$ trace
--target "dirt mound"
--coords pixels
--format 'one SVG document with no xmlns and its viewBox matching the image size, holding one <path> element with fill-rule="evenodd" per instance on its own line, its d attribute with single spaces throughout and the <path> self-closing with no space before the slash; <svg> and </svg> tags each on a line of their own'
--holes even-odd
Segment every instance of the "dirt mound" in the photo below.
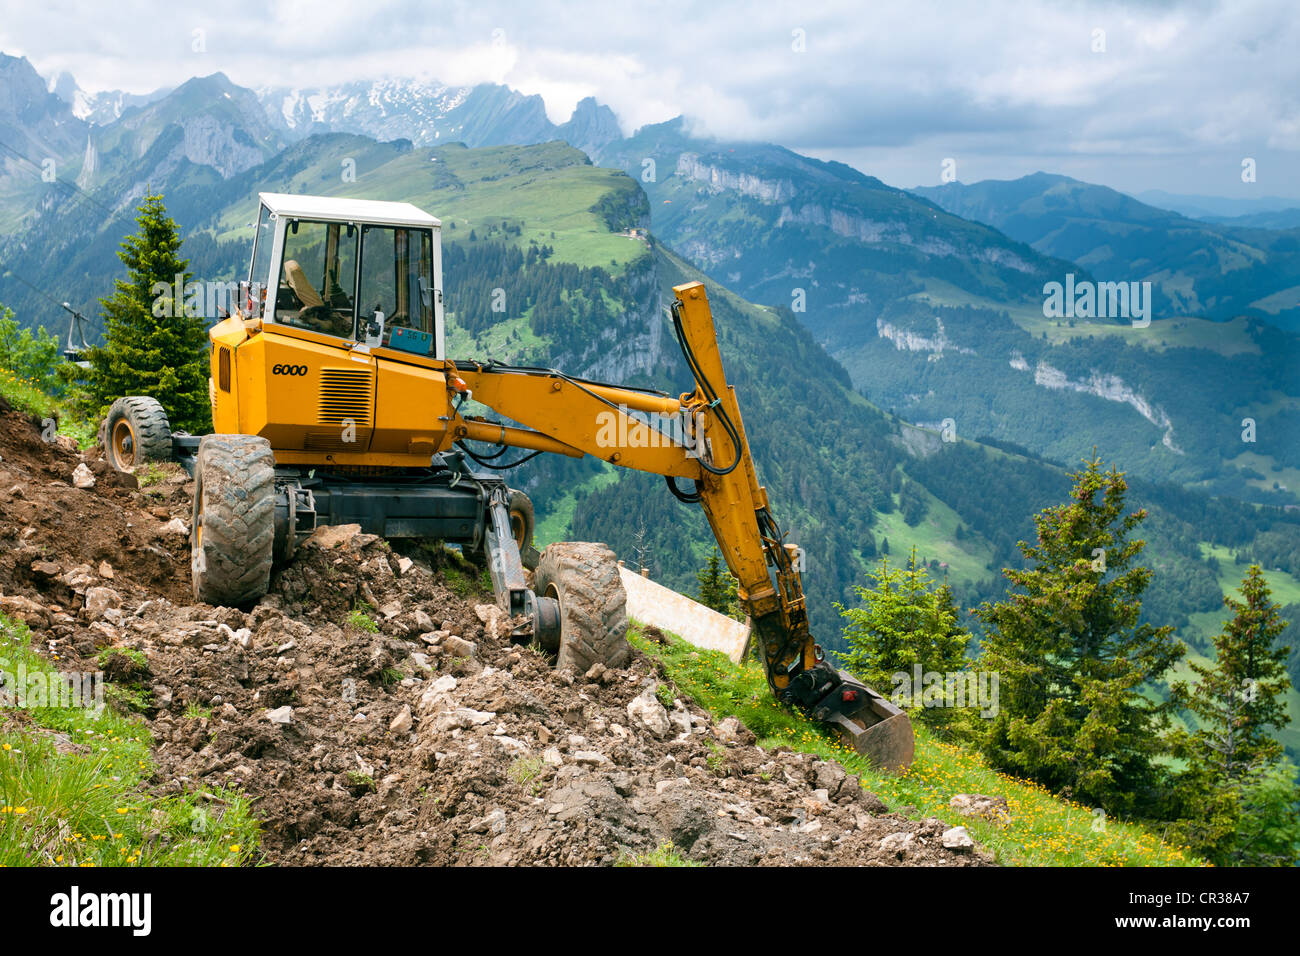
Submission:
<svg viewBox="0 0 1300 956">
<path fill-rule="evenodd" d="M 38 425 L 5 411 L 0 426 L 0 607 L 23 618 L 62 654 L 61 666 L 93 668 L 98 650 L 111 645 L 142 651 L 148 669 L 125 667 L 112 677 L 147 691 L 145 716 L 154 734 L 158 790 L 218 785 L 248 792 L 264 825 L 264 850 L 270 862 L 296 864 L 608 864 L 670 844 L 681 857 L 710 864 L 985 865 L 990 859 L 979 847 L 944 848 L 945 824 L 894 815 L 837 764 L 781 749 L 764 751 L 734 719 L 718 723 L 666 685 L 657 662 L 637 653 L 625 669 L 562 673 L 541 652 L 513 645 L 491 598 L 431 564 L 435 555 L 412 545 L 397 552 L 373 536 L 332 528 L 273 576 L 271 593 L 248 612 L 193 603 L 188 581 L 188 541 L 170 522 L 189 519 L 186 476 L 169 465 L 143 489 L 127 487 L 89 460 L 95 487 L 76 488 L 70 478 L 82 459 L 69 448 L 41 440 Z"/>
</svg>

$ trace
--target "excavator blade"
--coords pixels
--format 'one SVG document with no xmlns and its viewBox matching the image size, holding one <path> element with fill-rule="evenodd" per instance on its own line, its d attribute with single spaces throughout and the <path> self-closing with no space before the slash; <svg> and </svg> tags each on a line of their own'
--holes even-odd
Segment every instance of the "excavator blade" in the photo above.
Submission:
<svg viewBox="0 0 1300 956">
<path fill-rule="evenodd" d="M 879 768 L 896 773 L 902 773 L 910 767 L 914 758 L 914 737 L 912 725 L 907 714 L 878 692 L 870 688 L 862 687 L 848 672 L 840 671 L 841 676 L 860 690 L 860 704 L 857 709 L 844 713 L 832 713 L 827 718 L 828 722 L 836 726 L 844 742 Z"/>
</svg>

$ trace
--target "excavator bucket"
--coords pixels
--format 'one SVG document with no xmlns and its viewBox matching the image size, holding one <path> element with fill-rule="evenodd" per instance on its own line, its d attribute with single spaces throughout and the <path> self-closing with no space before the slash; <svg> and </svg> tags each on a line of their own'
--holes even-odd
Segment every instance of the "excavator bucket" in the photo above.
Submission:
<svg viewBox="0 0 1300 956">
<path fill-rule="evenodd" d="M 876 690 L 863 687 L 848 672 L 840 671 L 841 677 L 858 690 L 860 705 L 856 710 L 828 715 L 827 720 L 837 728 L 844 742 L 879 768 L 896 773 L 905 772 L 914 760 L 914 734 L 908 715 Z"/>
</svg>

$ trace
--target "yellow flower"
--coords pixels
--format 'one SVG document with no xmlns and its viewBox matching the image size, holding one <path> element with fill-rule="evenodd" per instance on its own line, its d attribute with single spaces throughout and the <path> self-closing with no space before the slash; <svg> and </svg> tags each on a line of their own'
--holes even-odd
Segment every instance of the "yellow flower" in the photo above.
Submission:
<svg viewBox="0 0 1300 956">
<path fill-rule="evenodd" d="M 230 846 L 230 853 L 236 853 L 240 852 L 241 848 L 240 844 L 234 844 Z"/>
</svg>

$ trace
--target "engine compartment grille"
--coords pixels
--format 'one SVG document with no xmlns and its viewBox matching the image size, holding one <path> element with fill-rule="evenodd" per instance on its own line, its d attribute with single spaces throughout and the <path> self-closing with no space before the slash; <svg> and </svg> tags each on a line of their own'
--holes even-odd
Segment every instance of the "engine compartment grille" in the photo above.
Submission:
<svg viewBox="0 0 1300 956">
<path fill-rule="evenodd" d="M 341 425 L 349 419 L 359 428 L 370 426 L 372 399 L 374 390 L 373 375 L 370 369 L 327 369 L 321 370 L 321 379 L 318 410 L 318 423 L 326 425 Z"/>
</svg>

